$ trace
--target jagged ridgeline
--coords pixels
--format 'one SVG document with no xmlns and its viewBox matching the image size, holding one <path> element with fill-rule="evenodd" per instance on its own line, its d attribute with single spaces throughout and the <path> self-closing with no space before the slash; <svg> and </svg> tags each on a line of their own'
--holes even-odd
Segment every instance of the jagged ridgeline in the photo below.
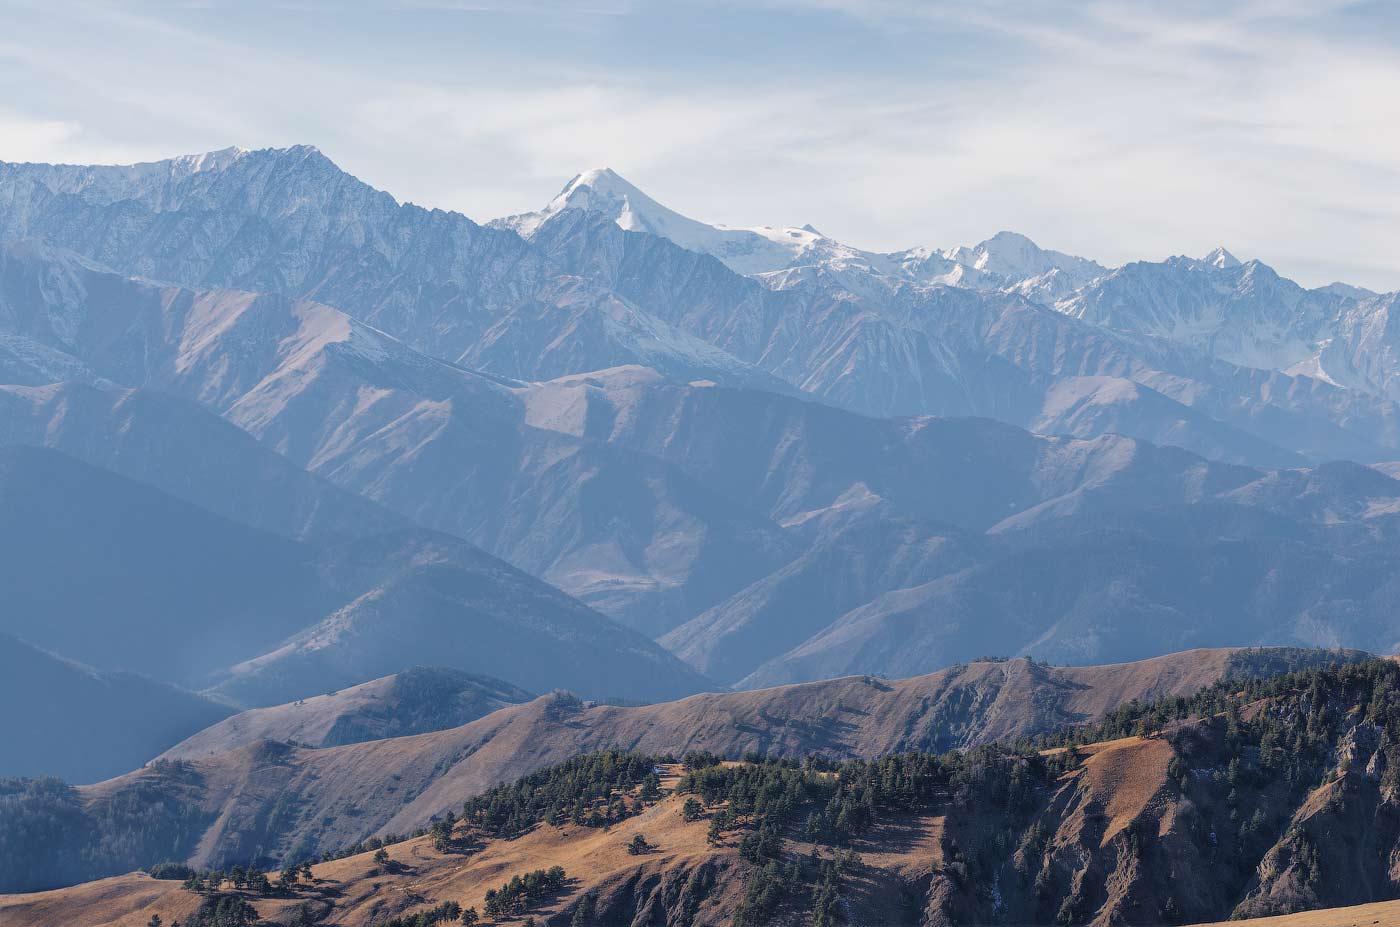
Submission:
<svg viewBox="0 0 1400 927">
<path fill-rule="evenodd" d="M 570 873 L 519 909 L 547 923 L 765 924 L 769 923 L 1080 924 L 1191 923 L 1377 901 L 1400 895 L 1390 862 L 1400 845 L 1400 664 L 1374 660 L 1270 676 L 1231 678 L 1189 697 L 1123 706 L 1092 727 L 1040 739 L 946 754 L 914 753 L 840 762 L 814 755 L 800 761 L 694 753 L 679 758 L 609 751 L 581 756 L 465 800 L 461 815 L 441 819 L 422 837 L 377 839 L 354 849 L 361 855 L 315 861 L 316 879 L 367 890 L 407 859 L 411 878 L 436 889 L 378 919 L 359 909 L 336 915 L 335 923 L 372 925 L 452 903 L 474 908 L 473 866 L 484 868 L 495 891 L 504 868 L 529 858 L 521 873 L 603 852 L 617 853 L 613 868 L 562 866 Z M 51 785 L 9 786 L 0 803 L 0 877 L 12 886 L 78 867 L 117 847 L 179 843 L 180 821 L 140 817 L 118 808 L 84 809 Z"/>
</svg>

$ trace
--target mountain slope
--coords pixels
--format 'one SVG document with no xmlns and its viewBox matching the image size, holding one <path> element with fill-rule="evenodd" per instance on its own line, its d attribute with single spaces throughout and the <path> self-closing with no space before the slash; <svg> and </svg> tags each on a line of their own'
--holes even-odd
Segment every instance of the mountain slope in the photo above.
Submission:
<svg viewBox="0 0 1400 927">
<path fill-rule="evenodd" d="M 656 460 L 530 428 L 521 421 L 522 406 L 510 383 L 431 358 L 325 305 L 236 291 L 200 291 L 163 287 L 119 276 L 48 248 L 14 247 L 8 250 L 10 278 L 27 282 L 18 290 L 46 294 L 42 300 L 15 300 L 25 308 L 24 324 L 103 378 L 141 389 L 174 392 L 215 411 L 291 461 L 428 527 L 454 533 L 620 617 L 651 628 L 672 626 L 792 555 L 780 530 L 761 516 L 744 510 Z M 39 282 L 64 279 L 66 285 L 44 291 Z"/>
<path fill-rule="evenodd" d="M 380 536 L 332 550 L 321 566 L 353 579 L 357 596 L 264 652 L 231 666 L 214 691 L 245 705 L 269 705 L 349 686 L 431 659 L 453 669 L 479 674 L 490 672 L 537 691 L 565 685 L 595 697 L 638 699 L 672 698 L 710 688 L 708 681 L 644 636 L 608 619 L 565 594 L 455 538 L 417 531 Z"/>
<path fill-rule="evenodd" d="M 0 630 L 105 669 L 123 669 L 190 684 L 239 655 L 252 655 L 319 617 L 335 599 L 319 581 L 307 551 L 295 543 L 227 521 L 156 490 L 81 463 L 57 452 L 34 448 L 0 447 L 0 565 L 7 602 Z"/>
<path fill-rule="evenodd" d="M 905 673 L 923 671 L 931 658 L 945 660 L 1001 649 L 1057 662 L 1092 662 L 1107 652 L 1133 659 L 1186 646 L 1242 646 L 1264 641 L 1327 647 L 1343 640 L 1389 653 L 1400 643 L 1400 628 L 1385 617 L 1400 603 L 1400 590 L 1384 565 L 1394 557 L 1395 519 L 1360 530 L 1308 526 L 1231 506 L 1201 506 L 1126 515 L 1095 513 L 1056 521 L 964 570 L 951 571 L 934 580 L 883 594 L 843 615 L 798 646 L 754 669 L 739 685 L 757 687 L 850 672 Z"/>
<path fill-rule="evenodd" d="M 0 746 L 0 777 L 49 775 L 77 783 L 95 782 L 130 770 L 194 733 L 227 717 L 235 710 L 180 688 L 131 674 L 102 672 L 62 659 L 5 634 L 0 634 L 0 700 L 12 708 Z"/>
<path fill-rule="evenodd" d="M 247 704 L 272 704 L 385 675 L 429 659 L 474 672 L 507 666 L 536 688 L 565 684 L 596 696 L 673 697 L 706 688 L 707 683 L 652 642 L 459 539 L 410 528 L 327 547 L 313 547 L 236 524 L 150 488 L 44 448 L 0 447 L 0 571 L 9 601 L 0 630 L 104 668 L 132 670 L 197 687 L 221 679 L 220 690 Z M 285 663 L 313 628 L 335 627 L 350 614 L 374 616 L 353 626 L 362 634 L 390 635 L 382 648 L 366 648 L 363 636 L 318 639 L 312 665 Z M 419 634 L 403 636 L 393 630 L 413 618 Z M 228 665 L 261 657 L 255 669 Z"/>
<path fill-rule="evenodd" d="M 534 695 L 502 681 L 444 668 L 416 667 L 332 693 L 314 696 L 287 704 L 247 710 L 210 725 L 179 742 L 165 758 L 202 756 L 222 752 L 259 740 L 285 741 L 313 747 L 330 747 L 457 727 L 509 705 L 531 700 Z"/>
<path fill-rule="evenodd" d="M 559 926 L 578 920 L 662 924 L 809 923 L 818 909 L 835 907 L 856 923 L 904 922 L 943 926 L 986 923 L 1122 925 L 1256 916 L 1375 902 L 1396 891 L 1389 860 L 1397 841 L 1391 761 L 1400 669 L 1390 660 L 1373 660 L 1263 678 L 1228 680 L 1189 697 L 1125 706 L 1101 723 L 1035 752 L 992 748 L 952 754 L 898 754 L 867 763 L 727 762 L 691 755 L 689 769 L 647 754 L 582 756 L 463 805 L 463 819 L 440 825 L 433 837 L 393 838 L 376 859 L 363 844 L 358 855 L 320 862 L 310 884 L 290 890 L 295 902 L 310 901 L 343 924 L 367 924 L 449 901 L 497 916 L 498 886 L 532 868 L 561 867 L 547 888 L 513 911 Z M 2 910 L 28 924 L 81 903 L 144 915 L 161 905 L 184 914 L 201 903 L 172 883 L 162 892 L 137 876 L 55 893 L 4 898 Z M 260 902 L 268 913 L 291 908 L 285 900 Z"/>
<path fill-rule="evenodd" d="M 223 517 L 285 537 L 317 543 L 333 543 L 406 527 L 408 520 L 311 475 L 208 410 L 164 392 L 69 382 L 36 387 L 0 386 L 0 442 L 52 448 L 90 464 L 156 488 Z"/>
<path fill-rule="evenodd" d="M 477 365 L 507 376 L 534 380 L 625 364 L 648 364 L 681 381 L 702 378 L 733 385 L 799 389 L 823 401 L 874 414 L 987 415 L 1024 426 L 1041 419 L 1049 389 L 1064 378 L 1112 375 L 1147 388 L 1141 431 L 1127 394 L 1101 424 L 1079 415 L 1075 433 L 1112 429 L 1256 463 L 1280 463 L 1279 449 L 1317 459 L 1386 459 L 1400 443 L 1394 406 L 1374 384 L 1394 343 L 1386 323 L 1385 298 L 1331 288 L 1307 293 L 1305 303 L 1374 306 L 1331 322 L 1335 360 L 1260 372 L 1241 367 L 1252 355 L 1213 350 L 1214 341 L 1168 337 L 1151 325 L 1126 324 L 1069 309 L 1070 302 L 1122 276 L 1004 232 L 975 247 L 875 255 L 846 247 L 807 230 L 725 230 L 686 221 L 606 171 L 579 178 L 545 214 L 531 220 L 527 242 L 506 228 L 484 228 L 459 215 L 404 205 L 344 174 L 313 148 L 229 152 L 126 168 L 7 165 L 0 167 L 0 201 L 10 204 L 0 235 L 41 239 L 122 271 L 202 288 L 230 286 L 330 304 L 434 357 Z M 14 333 L 1 354 L 23 369 L 11 381 L 31 384 L 78 377 L 82 371 L 35 336 Z M 1249 342 L 1272 343 L 1275 317 L 1294 304 L 1288 287 L 1245 284 L 1234 297 Z M 740 276 L 709 253 L 684 250 L 690 232 L 737 244 L 735 253 L 799 254 L 800 265 L 753 278 Z M 1193 280 L 1217 274 L 1221 288 L 1250 268 L 1197 262 L 1202 273 L 1166 275 L 1176 301 L 1194 299 Z M 1265 443 L 1222 441 L 1219 433 L 1197 436 L 1199 415 Z M 1181 406 L 1182 428 L 1162 423 L 1162 397 Z M 1152 315 L 1131 293 L 1125 314 Z M 1357 372 L 1333 383 L 1327 367 Z"/>
<path fill-rule="evenodd" d="M 907 676 L 992 652 L 1023 653 L 1062 663 L 1130 659 L 1190 647 L 1264 643 L 1337 644 L 1389 650 L 1397 638 L 1389 617 L 1394 593 L 1382 564 L 1395 554 L 1394 520 L 1400 489 L 1360 467 L 1334 464 L 1307 470 L 1264 471 L 1212 463 L 1171 449 L 1111 436 L 1079 441 L 1035 436 L 991 421 L 929 419 L 877 420 L 783 397 L 669 384 L 640 370 L 613 370 L 533 385 L 524 391 L 528 422 L 577 436 L 615 443 L 669 460 L 695 478 L 775 520 L 801 541 L 799 556 L 672 630 L 662 640 L 677 653 L 723 681 L 757 687 L 860 672 Z M 1194 594 L 1200 583 L 1186 575 L 1213 577 L 1209 593 Z"/>
<path fill-rule="evenodd" d="M 893 750 L 948 750 L 1092 720 L 1128 700 L 1192 693 L 1214 681 L 1338 659 L 1334 652 L 1263 651 L 1257 652 L 1195 652 L 1119 666 L 1054 668 L 1019 662 L 974 664 L 915 679 L 890 682 L 857 677 L 752 693 L 709 694 L 645 707 L 590 706 L 561 693 L 495 712 L 456 729 L 331 748 L 309 749 L 271 741 L 234 741 L 232 750 L 211 756 L 197 740 L 171 749 L 164 757 L 187 765 L 150 767 L 80 792 L 85 808 L 156 804 L 170 819 L 168 841 L 181 840 L 182 853 L 202 865 L 228 863 L 255 853 L 277 858 L 343 848 L 376 833 L 408 831 L 498 783 L 591 750 L 613 748 L 676 753 L 705 749 L 735 756 L 752 751 L 796 758 L 815 752 L 837 757 L 874 756 Z"/>
</svg>

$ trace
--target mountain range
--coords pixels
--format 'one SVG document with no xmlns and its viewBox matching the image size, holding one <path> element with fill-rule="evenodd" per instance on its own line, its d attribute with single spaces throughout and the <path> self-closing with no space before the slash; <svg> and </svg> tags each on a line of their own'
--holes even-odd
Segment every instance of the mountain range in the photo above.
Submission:
<svg viewBox="0 0 1400 927">
<path fill-rule="evenodd" d="M 520 587 L 497 599 L 467 584 L 461 565 L 477 547 L 599 612 L 660 642 L 689 663 L 668 689 L 620 680 L 613 691 L 513 665 L 511 634 L 489 638 L 512 672 L 481 662 L 457 665 L 537 692 L 562 684 L 595 696 L 669 696 L 719 685 L 761 686 L 849 673 L 919 674 L 994 651 L 1074 663 L 1134 659 L 1191 647 L 1288 644 L 1394 649 L 1395 591 L 1389 573 L 1400 484 L 1363 465 L 1395 456 L 1394 408 L 1382 383 L 1307 367 L 1301 347 L 1365 330 L 1348 350 L 1354 370 L 1385 366 L 1385 297 L 1341 285 L 1308 291 L 1228 252 L 1111 269 L 1003 233 L 975 246 L 873 254 L 806 230 L 709 227 L 673 213 L 608 170 L 582 174 L 542 211 L 480 225 L 458 214 L 405 205 L 345 174 L 313 147 L 283 149 L 226 151 L 125 168 L 0 164 L 0 380 L 0 436 L 66 453 L 238 523 L 332 554 L 278 553 L 269 560 L 309 565 L 250 626 L 235 611 L 204 622 L 246 642 L 161 677 L 249 705 L 286 701 L 430 662 L 417 635 L 444 637 L 475 600 L 520 628 L 536 619 Z M 161 673 L 163 658 L 121 664 L 116 646 L 106 668 Z M 97 648 L 67 654 L 56 636 L 31 641 L 91 663 Z M 653 646 L 615 630 L 617 652 Z M 401 567 L 363 573 L 365 558 L 388 558 Z"/>
<path fill-rule="evenodd" d="M 1391 665 L 1367 657 L 1400 649 L 1400 330 L 1389 323 L 1398 297 L 1340 283 L 1310 289 L 1226 250 L 1111 267 L 1003 231 L 977 244 L 865 251 L 805 226 L 733 227 L 682 216 L 607 168 L 578 174 L 542 209 L 487 221 L 397 201 L 308 147 L 230 149 L 126 167 L 0 163 L 0 693 L 18 710 L 2 741 L 0 781 L 0 892 L 115 879 L 0 907 L 21 924 L 114 905 L 110 923 L 146 923 L 157 901 L 194 919 L 205 902 L 124 872 L 165 862 L 204 868 L 320 860 L 319 877 L 340 887 L 268 916 L 373 925 L 416 910 L 421 885 L 472 900 L 527 859 L 604 859 L 540 910 L 561 927 L 590 905 L 625 923 L 717 923 L 750 917 L 766 886 L 840 881 L 852 917 L 1121 923 L 1253 915 L 1381 898 L 1394 828 Z M 802 777 L 808 793 L 863 776 L 867 760 L 888 771 L 879 782 L 779 826 L 741 777 Z M 638 776 L 541 817 L 484 824 L 514 799 L 620 762 Z M 700 795 L 695 773 L 741 782 L 701 810 L 735 832 L 715 839 L 651 778 Z M 461 834 L 469 861 L 455 866 L 452 809 L 494 795 Z M 626 859 L 602 818 L 630 836 L 658 836 L 659 856 Z M 814 854 L 787 866 L 763 849 L 776 828 Z M 1344 858 L 1367 874 L 1364 891 L 1320 888 Z M 877 807 L 891 831 L 852 844 L 849 823 Z M 1342 830 L 1380 836 L 1348 856 Z M 940 770 L 933 788 L 899 762 Z M 1221 868 L 1221 834 L 1244 869 Z"/>
</svg>

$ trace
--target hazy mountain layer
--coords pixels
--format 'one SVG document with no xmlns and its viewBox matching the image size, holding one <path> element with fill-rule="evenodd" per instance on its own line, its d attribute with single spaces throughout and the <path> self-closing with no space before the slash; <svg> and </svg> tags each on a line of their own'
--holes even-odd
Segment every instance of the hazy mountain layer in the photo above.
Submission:
<svg viewBox="0 0 1400 927">
<path fill-rule="evenodd" d="M 19 776 L 56 776 L 73 783 L 96 782 L 125 772 L 146 762 L 171 744 L 220 721 L 237 710 L 177 687 L 132 674 L 99 671 L 55 656 L 4 634 L 0 634 L 0 698 L 11 709 L 0 744 L 0 778 Z"/>
<path fill-rule="evenodd" d="M 500 680 L 444 668 L 416 667 L 338 691 L 274 706 L 243 711 L 226 720 L 210 724 L 165 752 L 165 758 L 194 757 L 224 752 L 241 745 L 262 740 L 284 741 L 310 747 L 330 747 L 458 727 L 506 706 L 531 700 L 534 695 Z"/>
<path fill-rule="evenodd" d="M 325 305 L 238 292 L 162 288 L 103 272 L 61 254 L 11 251 L 15 275 L 69 280 L 48 306 L 28 302 L 33 329 L 68 318 L 74 333 L 53 342 L 108 379 L 188 395 L 316 473 L 421 523 L 467 539 L 652 635 L 721 682 L 759 685 L 856 671 L 907 676 L 997 650 L 1077 663 L 1141 657 L 1184 647 L 1285 643 L 1389 649 L 1396 641 L 1391 583 L 1380 565 L 1394 555 L 1393 513 L 1400 510 L 1400 485 L 1372 470 L 1336 465 L 1308 470 L 1268 471 L 1219 463 L 1125 437 L 1047 438 L 987 420 L 874 419 L 772 392 L 679 384 L 634 366 L 531 384 L 495 379 L 431 359 Z M 246 667 L 227 685 L 265 687 L 262 702 L 351 685 L 420 661 L 383 617 L 405 608 L 443 634 L 467 592 L 428 567 L 417 567 L 413 582 L 396 580 Z M 1220 562 L 1229 593 L 1192 595 L 1186 576 L 1212 575 Z M 1287 563 L 1291 594 L 1280 597 L 1274 563 Z M 554 683 L 534 676 L 512 680 L 538 690 Z M 1169 518 L 1151 511 L 1170 506 L 1189 507 Z M 1223 540 L 1202 547 L 1189 532 Z"/>
<path fill-rule="evenodd" d="M 1333 331 L 1348 312 L 1383 367 L 1384 319 L 1373 296 L 1339 287 L 1307 292 L 1227 255 L 1111 271 L 1005 234 L 971 248 L 880 256 L 840 249 L 820 236 L 708 235 L 600 174 L 580 178 L 547 214 L 488 230 L 458 215 L 402 206 L 339 171 L 313 148 L 220 154 L 126 169 L 8 165 L 0 173 L 9 233 L 33 236 L 5 247 L 0 292 L 8 376 L 19 384 L 60 377 L 173 393 L 216 412 L 295 464 L 419 524 L 463 538 L 665 642 L 723 682 L 754 685 L 842 672 L 919 673 L 994 649 L 1074 661 L 1124 659 L 1187 646 L 1277 642 L 1389 648 L 1395 641 L 1392 589 L 1378 566 L 1391 556 L 1400 485 L 1357 469 L 1267 470 L 1339 454 L 1366 461 L 1396 456 L 1395 410 L 1381 391 L 1252 362 L 1241 353 L 1290 312 Z M 250 654 L 237 679 L 286 698 L 298 677 L 338 687 L 403 668 L 372 657 L 405 658 L 385 614 L 406 608 L 443 634 L 468 590 L 422 564 L 273 650 Z M 1254 339 L 1190 337 L 1170 322 L 1213 293 Z M 791 263 L 749 276 L 734 273 L 703 241 L 744 241 L 768 255 L 779 240 Z M 838 408 L 980 415 L 1081 438 L 1042 437 L 989 421 L 865 417 Z M 252 522 L 301 537 L 307 515 L 277 504 Z M 19 441 L 56 443 L 34 430 L 60 410 L 36 395 Z M 1193 595 L 1185 576 L 1218 576 L 1224 593 Z M 1147 442 L 1148 437 L 1223 459 L 1216 463 Z M 1134 278 L 1166 302 L 1134 303 Z M 1059 520 L 1113 517 L 1112 531 Z M 1101 291 L 1095 312 L 1068 307 Z M 150 284 L 132 272 L 186 285 Z"/>
<path fill-rule="evenodd" d="M 593 695 L 647 698 L 679 695 L 705 688 L 707 683 L 650 641 L 459 539 L 411 528 L 320 549 L 240 525 L 153 489 L 44 448 L 0 447 L 0 562 L 8 604 L 0 630 L 104 668 L 132 670 L 197 687 L 218 680 L 221 694 L 248 705 L 276 703 L 350 685 L 432 659 L 470 672 L 491 669 L 542 690 L 562 683 Z"/>
<path fill-rule="evenodd" d="M 292 461 L 423 524 L 464 537 L 542 578 L 650 631 L 666 630 L 792 555 L 782 531 L 761 515 L 745 510 L 655 458 L 524 426 L 522 402 L 511 384 L 429 358 L 325 305 L 241 292 L 164 288 L 105 272 L 51 249 L 16 246 L 8 251 L 14 292 L 46 294 L 44 299 L 23 299 L 30 330 L 51 331 L 57 318 L 69 320 L 69 334 L 49 337 L 54 350 L 69 351 L 99 377 L 133 387 L 178 393 L 219 413 Z M 41 281 L 64 280 L 64 285 L 43 289 Z"/>
</svg>

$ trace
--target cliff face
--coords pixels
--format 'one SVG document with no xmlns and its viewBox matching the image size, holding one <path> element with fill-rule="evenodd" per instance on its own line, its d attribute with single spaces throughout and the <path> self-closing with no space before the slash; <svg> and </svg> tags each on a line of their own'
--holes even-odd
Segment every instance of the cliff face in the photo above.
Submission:
<svg viewBox="0 0 1400 927">
<path fill-rule="evenodd" d="M 1015 814 L 993 807 L 958 808 L 949 813 L 942 850 L 947 863 L 931 869 L 923 904 L 927 923 L 944 925 L 978 923 L 1078 923 L 1103 924 L 1182 923 L 1267 916 L 1386 900 L 1400 895 L 1400 794 L 1396 787 L 1400 743 L 1355 706 L 1310 707 L 1305 699 L 1267 701 L 1253 706 L 1255 718 L 1239 724 L 1229 715 L 1174 724 L 1155 734 L 1085 747 L 1081 768 L 1063 775 L 1019 826 Z M 1020 834 L 1010 853 L 1006 833 Z M 1340 716 L 1325 734 L 1329 711 Z"/>
</svg>

